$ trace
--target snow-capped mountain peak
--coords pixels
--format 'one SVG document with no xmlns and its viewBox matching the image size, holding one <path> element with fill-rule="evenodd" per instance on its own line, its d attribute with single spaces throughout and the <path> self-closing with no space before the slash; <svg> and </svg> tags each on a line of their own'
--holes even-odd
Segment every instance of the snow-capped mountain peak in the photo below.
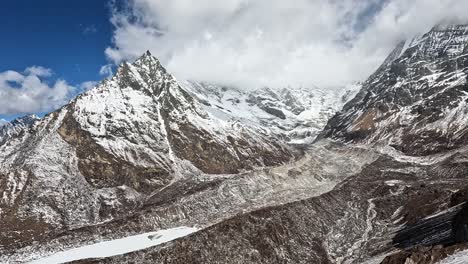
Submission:
<svg viewBox="0 0 468 264">
<path fill-rule="evenodd" d="M 23 133 L 23 131 L 28 129 L 32 127 L 36 122 L 40 120 L 38 116 L 34 114 L 30 114 L 22 117 L 17 118 L 9 122 L 7 122 L 0 124 L 0 145 L 8 139 L 16 136 L 22 133 Z"/>
<path fill-rule="evenodd" d="M 462 54 L 466 47 L 466 44 L 468 40 L 468 25 L 437 25 L 433 29 L 427 33 L 410 41 L 407 41 L 406 48 L 403 51 L 408 54 L 403 55 L 411 60 L 424 59 L 429 59 L 446 56 L 449 57 L 454 57 Z"/>
<path fill-rule="evenodd" d="M 8 123 L 9 123 L 9 122 L 3 119 L 0 119 L 0 127 Z"/>
<path fill-rule="evenodd" d="M 406 45 L 400 44 L 381 67 L 364 83 L 363 88 L 355 98 L 347 105 L 343 111 L 330 120 L 325 131 L 322 135 L 347 141 L 389 144 L 408 154 L 416 155 L 436 153 L 442 150 L 457 148 L 468 140 L 466 121 L 466 102 L 468 67 L 468 25 L 452 25 L 435 27 L 430 31 Z"/>
<path fill-rule="evenodd" d="M 16 132 L 0 138 L 0 227 L 8 227 L 9 231 L 0 233 L 0 241 L 9 245 L 38 240 L 45 240 L 59 233 L 105 223 L 123 218 L 159 203 L 164 202 L 206 189 L 210 196 L 212 187 L 216 188 L 225 179 L 241 177 L 247 184 L 226 188 L 233 188 L 236 201 L 220 210 L 221 215 L 243 203 L 244 189 L 257 188 L 256 183 L 250 184 L 249 174 L 294 162 L 301 152 L 296 145 L 311 142 L 330 116 L 338 110 L 344 102 L 342 89 L 328 93 L 324 90 L 303 88 L 260 88 L 254 91 L 211 84 L 179 81 L 163 67 L 159 61 L 148 52 L 132 63 L 124 62 L 118 68 L 115 75 L 75 98 L 70 103 L 38 120 L 33 116 L 7 124 L 1 131 L 11 126 L 17 127 Z M 286 184 L 280 190 L 317 181 L 323 182 L 320 177 L 301 181 L 287 171 L 279 181 Z M 259 188 L 269 193 L 277 185 L 275 176 L 267 174 L 258 184 Z"/>
<path fill-rule="evenodd" d="M 164 89 L 167 89 L 171 86 L 177 86 L 177 82 L 173 76 L 167 72 L 167 71 L 161 64 L 158 59 L 153 56 L 148 52 L 147 52 L 134 62 L 135 63 L 124 62 L 117 68 L 116 75 L 110 80 L 118 83 L 118 87 L 129 87 L 138 90 L 143 90 L 158 97 Z"/>
<path fill-rule="evenodd" d="M 252 90 L 200 82 L 178 81 L 148 52 L 133 63 L 123 63 L 114 76 L 76 98 L 71 103 L 39 120 L 32 118 L 14 122 L 20 129 L 0 143 L 0 261 L 26 262 L 42 254 L 73 247 L 85 257 L 97 257 L 86 250 L 133 241 L 145 247 L 130 247 L 135 250 L 158 244 L 177 236 L 164 237 L 164 230 L 172 233 L 174 227 L 192 227 L 179 229 L 181 236 L 197 232 L 168 244 L 134 252 L 125 245 L 110 259 L 83 261 L 109 263 L 219 263 L 379 263 L 408 262 L 412 253 L 405 251 L 411 247 L 417 250 L 415 257 L 425 264 L 420 252 L 433 262 L 432 254 L 447 253 L 457 249 L 456 242 L 466 242 L 467 190 L 459 190 L 466 184 L 468 129 L 468 34 L 464 26 L 435 27 L 431 32 L 408 42 L 402 42 L 375 73 L 366 82 L 335 90 L 301 87 L 265 87 Z M 326 122 L 362 86 L 360 92 L 331 119 L 322 135 L 345 143 L 320 139 L 309 145 Z M 116 240 L 88 247 L 80 247 L 106 238 Z M 398 249 L 405 250 L 387 257 Z"/>
<path fill-rule="evenodd" d="M 12 127 L 24 126 L 16 133 L 8 133 L 0 138 L 0 216 L 3 226 L 15 225 L 8 234 L 2 233 L 0 239 L 10 245 L 33 239 L 23 234 L 30 234 L 37 240 L 50 231 L 93 225 L 114 219 L 130 213 L 155 194 L 176 183 L 186 180 L 196 181 L 200 175 L 231 174 L 266 166 L 276 166 L 290 161 L 294 158 L 293 149 L 284 141 L 258 126 L 224 118 L 208 111 L 203 105 L 179 85 L 176 79 L 164 69 L 158 60 L 147 53 L 133 63 L 123 63 L 114 76 L 82 94 L 60 109 L 47 115 L 41 120 L 31 117 L 16 121 L 1 128 L 3 132 Z M 49 231 L 31 230 L 32 226 L 39 226 Z"/>
</svg>

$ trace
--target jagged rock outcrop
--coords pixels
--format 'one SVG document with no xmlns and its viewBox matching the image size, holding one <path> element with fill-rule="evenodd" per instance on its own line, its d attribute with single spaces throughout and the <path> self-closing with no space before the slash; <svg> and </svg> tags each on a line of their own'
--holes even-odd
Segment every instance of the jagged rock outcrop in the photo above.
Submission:
<svg viewBox="0 0 468 264">
<path fill-rule="evenodd" d="M 409 155 L 426 155 L 457 148 L 462 145 L 467 143 L 466 106 L 468 87 L 467 77 L 468 71 L 468 26 L 463 25 L 457 26 L 437 26 L 421 37 L 400 44 L 377 71 L 363 84 L 363 88 L 355 98 L 346 105 L 342 111 L 330 120 L 321 137 L 328 137 L 349 142 L 378 143 L 391 145 Z"/>
</svg>

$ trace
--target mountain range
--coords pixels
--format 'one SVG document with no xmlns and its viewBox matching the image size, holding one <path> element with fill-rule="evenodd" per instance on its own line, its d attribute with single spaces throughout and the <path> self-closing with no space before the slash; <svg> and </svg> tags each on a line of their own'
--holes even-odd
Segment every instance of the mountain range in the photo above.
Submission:
<svg viewBox="0 0 468 264">
<path fill-rule="evenodd" d="M 439 25 L 420 37 L 400 43 L 377 70 L 365 81 L 337 89 L 314 87 L 263 87 L 253 90 L 198 81 L 178 81 L 148 51 L 133 63 L 122 63 L 115 74 L 61 108 L 41 118 L 30 115 L 0 126 L 0 260 L 7 263 L 26 262 L 71 249 L 155 231 L 190 227 L 190 232 L 167 243 L 115 256 L 91 259 L 76 259 L 78 263 L 439 263 L 463 263 L 468 260 L 467 231 L 468 216 L 465 204 L 468 198 L 467 172 L 468 108 L 468 25 Z"/>
</svg>

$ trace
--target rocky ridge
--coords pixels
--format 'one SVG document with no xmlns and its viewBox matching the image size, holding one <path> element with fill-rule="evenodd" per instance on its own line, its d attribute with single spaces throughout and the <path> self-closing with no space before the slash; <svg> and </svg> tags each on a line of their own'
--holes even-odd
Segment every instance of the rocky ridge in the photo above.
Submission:
<svg viewBox="0 0 468 264">
<path fill-rule="evenodd" d="M 23 133 L 27 133 L 27 130 L 33 126 L 35 122 L 39 121 L 40 118 L 35 115 L 28 115 L 23 117 L 15 119 L 10 122 L 7 122 L 0 124 L 0 144 L 3 144 L 11 138 L 18 137 L 19 134 Z"/>
<path fill-rule="evenodd" d="M 407 154 L 415 156 L 433 154 L 448 150 L 457 148 L 466 142 L 466 98 L 468 90 L 467 76 L 468 68 L 468 26 L 462 25 L 434 27 L 431 31 L 420 37 L 398 45 L 382 66 L 364 83 L 362 89 L 355 98 L 346 105 L 342 111 L 330 120 L 320 138 L 327 137 L 348 142 L 359 142 L 369 144 L 377 143 L 391 145 Z"/>
</svg>

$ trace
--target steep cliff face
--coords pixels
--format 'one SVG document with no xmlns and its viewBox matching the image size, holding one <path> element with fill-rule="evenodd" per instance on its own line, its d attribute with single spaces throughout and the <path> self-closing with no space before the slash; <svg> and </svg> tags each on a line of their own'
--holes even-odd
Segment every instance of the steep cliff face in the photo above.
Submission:
<svg viewBox="0 0 468 264">
<path fill-rule="evenodd" d="M 438 26 L 423 36 L 399 45 L 380 68 L 363 84 L 363 88 L 356 97 L 345 106 L 343 110 L 331 119 L 321 137 L 328 137 L 349 142 L 374 143 L 389 144 L 409 155 L 426 155 L 456 148 L 467 142 L 466 109 L 468 86 L 467 82 L 468 64 L 468 25 L 458 26 Z"/>
</svg>

